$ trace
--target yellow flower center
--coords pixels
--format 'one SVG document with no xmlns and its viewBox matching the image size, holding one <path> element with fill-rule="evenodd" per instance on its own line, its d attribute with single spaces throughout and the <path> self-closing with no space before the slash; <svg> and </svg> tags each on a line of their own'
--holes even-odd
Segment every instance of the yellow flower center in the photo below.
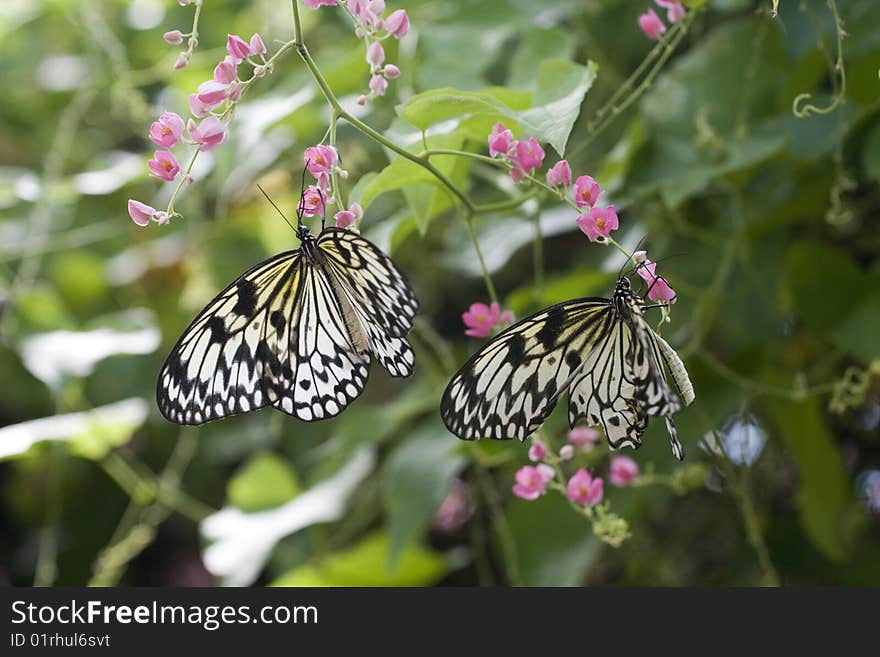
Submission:
<svg viewBox="0 0 880 657">
<path fill-rule="evenodd" d="M 604 218 L 603 217 L 599 217 L 596 221 L 596 225 L 599 230 L 601 231 L 605 229 L 606 223 Z"/>
</svg>

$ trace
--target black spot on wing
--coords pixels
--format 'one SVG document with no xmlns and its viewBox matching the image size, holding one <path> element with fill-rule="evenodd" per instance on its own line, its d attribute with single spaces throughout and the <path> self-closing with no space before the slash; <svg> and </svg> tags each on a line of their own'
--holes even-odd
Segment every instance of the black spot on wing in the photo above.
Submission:
<svg viewBox="0 0 880 657">
<path fill-rule="evenodd" d="M 235 313 L 249 317 L 253 315 L 257 304 L 258 299 L 257 294 L 258 290 L 257 286 L 253 281 L 242 278 L 237 283 L 237 302 L 233 309 Z"/>
</svg>

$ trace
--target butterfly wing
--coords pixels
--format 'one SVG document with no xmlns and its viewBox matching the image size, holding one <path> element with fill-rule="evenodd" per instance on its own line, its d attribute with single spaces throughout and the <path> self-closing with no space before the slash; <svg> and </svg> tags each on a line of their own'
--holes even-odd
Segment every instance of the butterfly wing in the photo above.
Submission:
<svg viewBox="0 0 880 657">
<path fill-rule="evenodd" d="M 282 349 L 266 331 L 285 308 L 294 308 L 301 280 L 301 256 L 298 250 L 281 253 L 249 269 L 214 298 L 195 318 L 177 342 L 161 369 L 157 384 L 157 403 L 162 415 L 170 421 L 180 424 L 198 424 L 262 407 L 269 403 L 261 381 L 265 366 L 265 354 Z"/>
<path fill-rule="evenodd" d="M 518 438 L 522 440 L 537 429 L 552 411 L 561 392 L 566 389 L 574 375 L 579 371 L 585 354 L 589 353 L 608 331 L 615 312 L 606 298 L 584 298 L 556 305 L 520 321 L 499 334 L 475 354 L 451 380 L 444 393 L 441 405 L 441 415 L 448 429 L 461 438 L 470 440 L 485 437 L 500 439 Z"/>
<path fill-rule="evenodd" d="M 369 347 L 378 360 L 392 376 L 408 376 L 412 370 L 414 359 L 413 351 L 406 339 L 419 305 L 412 289 L 403 275 L 386 255 L 370 242 L 352 231 L 332 228 L 323 231 L 316 242 L 325 257 L 324 268 L 333 280 L 341 303 L 351 309 L 364 333 Z"/>
</svg>

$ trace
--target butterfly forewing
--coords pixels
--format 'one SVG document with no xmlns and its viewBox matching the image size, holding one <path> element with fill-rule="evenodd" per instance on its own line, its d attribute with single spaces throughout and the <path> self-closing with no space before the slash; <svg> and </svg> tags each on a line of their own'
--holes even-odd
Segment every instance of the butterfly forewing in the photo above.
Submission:
<svg viewBox="0 0 880 657">
<path fill-rule="evenodd" d="M 157 402 L 164 417 L 179 424 L 196 424 L 270 405 L 306 421 L 326 419 L 339 413 L 362 392 L 367 379 L 372 352 L 393 375 L 404 376 L 412 371 L 413 352 L 405 338 L 418 306 L 411 288 L 394 264 L 374 245 L 352 232 L 331 227 L 314 239 L 304 230 L 304 246 L 299 250 L 283 253 L 253 267 L 224 290 L 202 310 L 174 347 L 161 371 L 157 387 Z"/>
</svg>

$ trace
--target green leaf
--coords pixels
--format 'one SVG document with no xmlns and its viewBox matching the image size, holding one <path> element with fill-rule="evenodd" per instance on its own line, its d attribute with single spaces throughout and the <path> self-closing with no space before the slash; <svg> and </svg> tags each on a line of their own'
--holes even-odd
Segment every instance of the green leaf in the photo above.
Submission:
<svg viewBox="0 0 880 657">
<path fill-rule="evenodd" d="M 781 435 L 797 464 L 799 479 L 797 499 L 802 524 L 813 543 L 830 559 L 841 560 L 846 557 L 853 538 L 852 533 L 859 527 L 853 521 L 855 509 L 848 480 L 840 453 L 836 447 L 820 410 L 818 399 L 812 399 L 802 402 L 774 401 L 772 407 Z"/>
<path fill-rule="evenodd" d="M 830 336 L 835 344 L 867 363 L 880 359 L 880 341 L 877 336 L 876 327 L 880 326 L 880 293 L 875 292 L 871 296 L 851 310 L 831 329 Z"/>
<path fill-rule="evenodd" d="M 863 158 L 863 165 L 865 175 L 871 178 L 876 182 L 880 182 L 880 123 L 871 130 L 868 136 L 864 147 Z"/>
<path fill-rule="evenodd" d="M 246 512 L 260 511 L 277 507 L 289 501 L 302 491 L 294 473 L 285 461 L 276 455 L 268 452 L 262 452 L 253 456 L 242 469 L 231 478 L 227 485 L 227 498 L 230 504 Z"/>
<path fill-rule="evenodd" d="M 294 568 L 274 581 L 271 586 L 308 587 L 335 587 L 424 586 L 432 584 L 445 575 L 450 568 L 444 557 L 435 551 L 415 545 L 409 545 L 401 552 L 394 568 L 389 568 L 390 540 L 384 532 L 379 531 L 372 534 L 350 549 L 328 556 L 317 563 Z"/>
<path fill-rule="evenodd" d="M 584 576 L 600 552 L 602 544 L 593 534 L 589 521 L 575 513 L 560 495 L 550 494 L 533 501 L 514 500 L 509 507 L 507 521 L 515 543 L 517 567 L 524 586 L 577 586 L 582 584 Z"/>
<path fill-rule="evenodd" d="M 564 153 L 568 137 L 579 115 L 583 100 L 596 78 L 598 67 L 592 60 L 585 66 L 562 60 L 549 60 L 542 62 L 538 70 L 537 85 L 535 99 L 542 104 L 519 114 L 519 123 L 540 141 L 549 143 L 561 157 Z"/>
<path fill-rule="evenodd" d="M 389 555 L 389 566 L 393 568 L 405 545 L 419 538 L 429 525 L 434 513 L 448 492 L 454 478 L 466 465 L 466 461 L 460 453 L 456 453 L 457 443 L 450 440 L 450 433 L 438 422 L 432 422 L 407 439 L 391 454 L 384 470 L 382 482 L 382 498 L 387 513 L 388 531 L 391 543 Z"/>
<path fill-rule="evenodd" d="M 410 97 L 407 102 L 396 107 L 397 114 L 409 124 L 421 130 L 425 130 L 432 125 L 449 119 L 474 116 L 485 117 L 491 122 L 514 118 L 516 112 L 488 91 L 470 92 L 449 87 L 424 92 Z"/>
<path fill-rule="evenodd" d="M 575 47 L 575 39 L 570 31 L 559 28 L 544 28 L 534 27 L 524 32 L 521 43 L 514 53 L 511 62 L 508 77 L 508 84 L 513 87 L 528 87 L 534 84 L 539 77 L 540 62 L 551 59 L 568 60 L 573 56 Z"/>
</svg>

